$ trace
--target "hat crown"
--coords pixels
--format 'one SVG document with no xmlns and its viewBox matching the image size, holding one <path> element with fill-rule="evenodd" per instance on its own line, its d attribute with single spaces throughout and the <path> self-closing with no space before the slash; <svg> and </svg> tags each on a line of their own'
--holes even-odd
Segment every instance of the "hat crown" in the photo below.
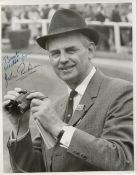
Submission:
<svg viewBox="0 0 137 175">
<path fill-rule="evenodd" d="M 56 12 L 55 13 L 51 21 L 50 26 L 48 32 L 48 34 L 52 34 L 66 30 L 65 31 L 72 29 L 72 30 L 75 29 L 87 27 L 86 23 L 85 22 L 85 21 L 82 16 L 81 16 L 77 13 L 71 10 L 65 9 L 61 9 Z"/>
<path fill-rule="evenodd" d="M 79 14 L 74 11 L 73 11 L 69 9 L 61 9 L 57 11 L 56 11 L 50 23 L 49 29 L 47 35 L 37 38 L 37 42 L 42 48 L 47 50 L 48 48 L 46 44 L 47 43 L 49 42 L 49 39 L 66 33 L 73 32 L 77 32 L 81 33 L 86 36 L 92 41 L 96 44 L 95 45 L 98 43 L 99 37 L 98 33 L 90 26 L 91 27 L 88 27 L 83 17 Z"/>
</svg>

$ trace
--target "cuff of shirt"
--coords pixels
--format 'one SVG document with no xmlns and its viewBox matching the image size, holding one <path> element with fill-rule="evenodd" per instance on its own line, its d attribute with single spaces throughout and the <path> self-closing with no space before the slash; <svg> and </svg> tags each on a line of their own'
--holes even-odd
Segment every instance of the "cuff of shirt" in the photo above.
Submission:
<svg viewBox="0 0 137 175">
<path fill-rule="evenodd" d="M 61 146 L 60 144 L 60 146 L 67 148 L 69 147 L 72 137 L 76 128 L 75 128 L 71 126 L 64 126 L 63 129 L 64 133 L 60 141 Z"/>
<path fill-rule="evenodd" d="M 28 131 L 21 136 L 16 138 L 15 138 L 13 130 L 11 131 L 9 139 L 10 142 L 13 142 L 23 140 L 21 139 L 25 138 L 25 137 L 29 132 L 29 128 Z"/>
</svg>

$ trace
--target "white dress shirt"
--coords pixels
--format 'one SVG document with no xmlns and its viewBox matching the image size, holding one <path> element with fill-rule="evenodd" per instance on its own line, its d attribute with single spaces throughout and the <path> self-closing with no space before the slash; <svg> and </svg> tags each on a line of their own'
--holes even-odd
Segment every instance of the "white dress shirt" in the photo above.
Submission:
<svg viewBox="0 0 137 175">
<path fill-rule="evenodd" d="M 87 87 L 91 79 L 92 78 L 96 71 L 95 67 L 93 67 L 91 71 L 88 75 L 82 82 L 83 83 L 79 84 L 75 90 L 78 92 L 76 96 L 75 96 L 73 100 L 74 100 L 73 103 L 73 114 L 80 101 L 83 95 L 84 94 Z M 64 133 L 60 141 L 62 147 L 68 148 L 70 144 L 71 140 L 72 137 L 75 130 L 76 129 L 72 126 L 65 126 L 64 128 L 63 126 Z M 70 94 L 71 90 L 68 86 L 68 91 Z M 73 115 L 72 116 L 73 118 Z"/>
</svg>

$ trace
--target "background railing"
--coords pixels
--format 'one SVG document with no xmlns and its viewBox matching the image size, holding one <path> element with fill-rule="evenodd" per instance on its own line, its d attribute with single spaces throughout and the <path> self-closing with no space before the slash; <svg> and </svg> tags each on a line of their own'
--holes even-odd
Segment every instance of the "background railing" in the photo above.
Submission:
<svg viewBox="0 0 137 175">
<path fill-rule="evenodd" d="M 104 37 L 108 37 L 107 36 L 110 37 L 113 42 L 115 50 L 117 53 L 121 52 L 122 48 L 126 46 L 125 44 L 123 47 L 121 40 L 125 38 L 125 36 L 128 37 L 130 37 L 129 38 L 126 44 L 129 44 L 130 41 L 130 45 L 132 48 L 132 23 L 126 22 L 113 22 L 107 21 L 103 22 L 95 21 L 87 21 L 87 23 L 89 27 L 92 26 L 94 27 L 102 33 L 102 29 L 104 31 L 103 29 L 107 29 L 104 35 L 107 35 Z M 41 29 L 41 34 L 39 35 L 46 35 L 47 33 L 48 28 L 50 21 L 49 19 L 41 19 L 37 20 L 23 19 L 19 20 L 17 19 L 13 19 L 11 23 L 11 30 L 20 30 L 22 27 L 22 25 L 28 25 L 28 28 L 36 28 L 40 27 Z M 125 35 L 122 37 L 123 34 L 122 29 L 124 29 L 128 31 L 126 35 L 126 32 Z M 109 35 L 109 36 L 108 35 L 107 31 L 108 29 Z M 32 37 L 30 43 L 32 43 Z M 126 36 L 128 34 L 129 32 L 129 36 Z M 110 34 L 111 32 L 111 36 Z M 100 30 L 99 29 L 100 27 Z M 111 46 L 111 43 L 110 44 Z"/>
<path fill-rule="evenodd" d="M 113 35 L 114 39 L 115 49 L 118 54 L 122 49 L 121 36 L 122 31 L 120 30 L 123 28 L 127 29 L 131 29 L 131 36 L 132 34 L 132 23 L 126 22 L 113 22 L 107 21 L 107 22 L 91 21 L 87 21 L 87 23 L 90 27 L 90 25 L 95 26 L 98 28 L 98 27 L 102 27 L 103 29 L 103 27 L 112 28 L 112 29 L 114 32 L 114 37 Z M 131 39 L 130 37 L 131 41 L 129 42 L 132 42 L 132 37 Z"/>
</svg>

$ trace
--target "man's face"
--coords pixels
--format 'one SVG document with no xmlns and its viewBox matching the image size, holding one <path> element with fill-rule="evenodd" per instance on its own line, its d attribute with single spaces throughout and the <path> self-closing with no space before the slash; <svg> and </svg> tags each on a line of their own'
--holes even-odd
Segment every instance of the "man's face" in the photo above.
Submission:
<svg viewBox="0 0 137 175">
<path fill-rule="evenodd" d="M 82 42 L 82 37 L 85 37 L 78 34 L 74 33 L 68 34 L 59 36 L 59 37 L 54 38 L 50 39 L 49 44 L 49 54 L 51 63 L 57 75 L 64 81 L 69 85 L 74 84 L 72 85 L 76 86 L 83 81 L 83 79 L 87 76 L 90 71 L 92 66 L 91 63 L 89 55 L 89 52 L 91 52 L 88 47 L 89 43 L 89 41 L 87 45 L 87 42 Z"/>
</svg>

